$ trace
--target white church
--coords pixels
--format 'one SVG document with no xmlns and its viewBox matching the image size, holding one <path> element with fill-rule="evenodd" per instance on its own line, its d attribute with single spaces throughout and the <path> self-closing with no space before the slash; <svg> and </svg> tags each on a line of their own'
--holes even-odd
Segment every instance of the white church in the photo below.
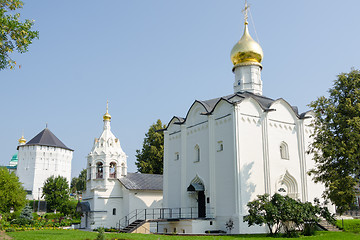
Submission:
<svg viewBox="0 0 360 240">
<path fill-rule="evenodd" d="M 263 53 L 261 46 L 250 37 L 246 15 L 243 37 L 235 44 L 231 52 L 232 70 L 235 76 L 233 83 L 234 92 L 229 95 L 203 101 L 196 101 L 192 104 L 185 117 L 174 116 L 169 123 L 164 133 L 164 171 L 163 204 L 164 208 L 181 210 L 176 221 L 159 222 L 158 232 L 196 233 L 203 234 L 207 232 L 227 232 L 226 223 L 231 219 L 234 223 L 231 233 L 243 234 L 268 232 L 265 227 L 249 227 L 243 221 L 243 216 L 248 215 L 246 204 L 255 199 L 257 195 L 279 193 L 288 195 L 293 198 L 312 202 L 315 197 L 320 199 L 324 189 L 323 185 L 315 184 L 307 174 L 308 170 L 314 167 L 312 156 L 307 154 L 307 148 L 311 141 L 312 126 L 310 126 L 313 116 L 312 112 L 299 113 L 297 108 L 281 98 L 275 100 L 262 95 L 263 83 L 261 77 Z"/>
</svg>

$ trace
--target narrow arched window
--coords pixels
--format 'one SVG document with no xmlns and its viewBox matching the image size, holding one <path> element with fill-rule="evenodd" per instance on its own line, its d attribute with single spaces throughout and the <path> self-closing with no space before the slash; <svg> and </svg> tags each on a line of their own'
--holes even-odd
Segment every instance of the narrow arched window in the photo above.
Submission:
<svg viewBox="0 0 360 240">
<path fill-rule="evenodd" d="M 89 167 L 87 171 L 88 175 L 88 180 L 92 179 L 91 178 L 91 163 L 89 163 Z"/>
<path fill-rule="evenodd" d="M 199 162 L 200 160 L 200 148 L 197 144 L 194 149 L 195 151 L 195 158 L 194 162 Z"/>
<path fill-rule="evenodd" d="M 109 178 L 116 178 L 116 164 L 115 162 L 111 162 L 109 168 Z"/>
<path fill-rule="evenodd" d="M 103 163 L 100 162 L 96 164 L 96 178 L 98 179 L 103 178 Z"/>
<path fill-rule="evenodd" d="M 121 166 L 121 174 L 122 176 L 126 176 L 126 167 L 124 163 L 122 163 Z"/>
<path fill-rule="evenodd" d="M 116 215 L 116 208 L 113 208 L 113 215 Z"/>
<path fill-rule="evenodd" d="M 280 145 L 280 151 L 281 159 L 289 159 L 289 155 L 288 146 L 285 142 L 282 142 Z"/>
</svg>

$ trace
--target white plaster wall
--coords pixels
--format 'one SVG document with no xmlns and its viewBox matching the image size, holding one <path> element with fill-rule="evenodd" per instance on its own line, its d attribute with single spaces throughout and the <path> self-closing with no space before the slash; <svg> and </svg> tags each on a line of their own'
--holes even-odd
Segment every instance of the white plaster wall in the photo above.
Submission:
<svg viewBox="0 0 360 240">
<path fill-rule="evenodd" d="M 239 185 L 240 189 L 239 193 L 240 207 L 239 212 L 240 216 L 247 214 L 247 209 L 246 204 L 255 198 L 259 194 L 263 194 L 265 191 L 264 167 L 263 150 L 262 127 L 261 110 L 257 103 L 250 99 L 247 99 L 239 104 L 239 111 L 236 119 L 238 125 L 237 138 L 240 140 L 237 146 L 239 155 L 236 160 L 238 163 L 239 169 L 237 169 L 239 177 Z"/>
<path fill-rule="evenodd" d="M 47 178 L 54 176 L 62 176 L 66 178 L 69 184 L 71 180 L 71 166 L 73 151 L 65 149 L 55 147 L 45 146 L 31 146 L 23 145 L 19 147 L 19 163 L 18 167 L 19 171 L 17 173 L 19 177 L 20 182 L 24 183 L 24 189 L 32 191 L 32 195 L 27 197 L 30 199 L 42 199 L 42 189 L 43 185 Z"/>
<path fill-rule="evenodd" d="M 233 110 L 233 106 L 225 102 L 218 105 L 214 112 L 214 139 L 211 140 L 214 142 L 215 166 L 215 172 L 211 177 L 215 185 L 215 191 L 214 195 L 210 200 L 210 204 L 214 209 L 217 221 L 222 218 L 229 220 L 228 219 L 233 216 L 236 211 L 235 185 L 234 156 L 234 149 Z M 224 221 L 220 220 L 221 230 L 225 228 Z M 220 150 L 220 144 L 223 144 L 223 150 Z"/>
<path fill-rule="evenodd" d="M 131 212 L 137 209 L 158 208 L 162 208 L 162 191 L 153 191 L 145 190 L 147 191 L 141 190 L 130 190 L 128 194 L 129 198 L 129 212 Z"/>
<path fill-rule="evenodd" d="M 181 206 L 181 198 L 179 195 L 181 192 L 181 175 L 182 173 L 181 164 L 184 160 L 181 156 L 181 132 L 177 129 L 170 128 L 168 131 L 170 136 L 168 138 L 169 144 L 167 148 L 168 159 L 167 160 L 167 173 L 169 181 L 170 187 L 167 192 L 167 203 L 166 207 L 171 207 L 169 208 L 177 207 Z M 177 159 L 175 153 L 179 153 L 179 159 Z"/>
</svg>

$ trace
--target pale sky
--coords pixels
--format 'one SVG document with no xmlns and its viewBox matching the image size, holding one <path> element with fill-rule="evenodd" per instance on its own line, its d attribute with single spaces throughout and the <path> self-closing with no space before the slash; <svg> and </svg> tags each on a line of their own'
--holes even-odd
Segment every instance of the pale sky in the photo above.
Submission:
<svg viewBox="0 0 360 240">
<path fill-rule="evenodd" d="M 128 171 L 135 172 L 135 149 L 141 149 L 144 136 L 150 125 L 160 118 L 165 124 L 175 115 L 184 117 L 194 100 L 204 100 L 219 97 L 233 93 L 233 77 L 230 50 L 243 34 L 243 14 L 244 0 L 134 0 L 130 1 L 122 0 L 91 1 L 87 0 L 39 1 L 25 0 L 24 8 L 20 12 L 23 18 L 35 19 L 35 29 L 40 32 L 40 39 L 34 41 L 26 54 L 12 56 L 21 65 L 21 69 L 0 71 L 0 104 L 1 110 L 0 165 L 7 165 L 14 153 L 22 133 L 28 141 L 45 128 L 47 122 L 51 131 L 67 146 L 75 150 L 72 167 L 72 176 L 77 176 L 86 165 L 86 156 L 91 150 L 94 138 L 100 136 L 103 126 L 102 117 L 106 109 L 106 100 L 109 100 L 109 112 L 112 116 L 112 131 L 120 140 L 121 145 L 128 157 Z M 291 104 L 299 107 L 300 113 L 309 110 L 306 105 L 321 95 L 325 95 L 340 72 L 350 72 L 352 67 L 359 69 L 360 46 L 359 15 L 360 0 L 329 1 L 321 0 L 287 0 L 261 1 L 249 0 L 252 18 L 249 22 L 250 35 L 259 40 L 264 52 L 262 78 L 264 95 L 274 99 L 283 98 Z"/>
</svg>

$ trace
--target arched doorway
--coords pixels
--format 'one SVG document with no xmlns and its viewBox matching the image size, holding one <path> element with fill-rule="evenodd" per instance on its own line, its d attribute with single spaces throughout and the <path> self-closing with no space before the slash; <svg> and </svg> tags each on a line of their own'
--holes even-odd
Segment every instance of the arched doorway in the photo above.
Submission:
<svg viewBox="0 0 360 240">
<path fill-rule="evenodd" d="M 187 189 L 188 192 L 191 192 L 196 194 L 197 195 L 198 211 L 198 218 L 205 218 L 206 216 L 206 209 L 205 192 L 205 188 L 203 183 L 199 177 L 197 175 L 191 182 Z"/>
</svg>

